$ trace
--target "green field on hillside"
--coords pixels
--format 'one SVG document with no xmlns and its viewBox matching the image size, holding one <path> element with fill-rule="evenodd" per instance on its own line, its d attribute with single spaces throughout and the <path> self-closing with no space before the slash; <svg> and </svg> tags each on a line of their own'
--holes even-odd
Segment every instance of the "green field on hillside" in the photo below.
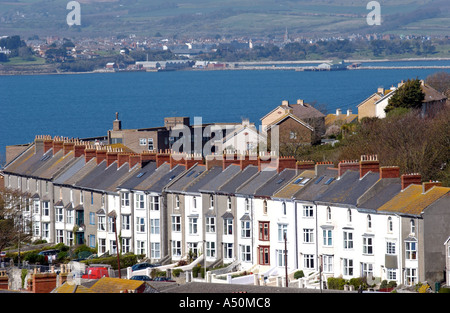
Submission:
<svg viewBox="0 0 450 313">
<path fill-rule="evenodd" d="M 173 0 L 80 0 L 81 10 L 81 26 L 69 27 L 66 22 L 67 15 L 70 11 L 65 8 L 69 1 L 53 0 L 8 0 L 0 2 L 0 35 L 20 34 L 24 36 L 36 34 L 45 35 L 54 34 L 80 36 L 125 34 L 152 35 L 158 32 L 166 36 L 175 35 L 197 36 L 218 34 L 225 35 L 245 35 L 260 36 L 269 34 L 282 35 L 287 27 L 291 34 L 312 35 L 326 35 L 381 32 L 390 33 L 448 35 L 450 28 L 450 2 L 446 0 L 380 0 L 382 21 L 382 26 L 369 26 L 366 22 L 366 15 L 371 11 L 366 8 L 368 0 L 305 0 L 301 1 L 279 0 L 191 0 L 187 1 Z"/>
</svg>

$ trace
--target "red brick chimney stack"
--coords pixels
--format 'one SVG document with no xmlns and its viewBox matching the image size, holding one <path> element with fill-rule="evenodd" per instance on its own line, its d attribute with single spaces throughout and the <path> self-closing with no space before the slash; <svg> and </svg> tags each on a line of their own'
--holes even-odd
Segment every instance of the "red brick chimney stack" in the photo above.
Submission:
<svg viewBox="0 0 450 313">
<path fill-rule="evenodd" d="M 297 161 L 294 156 L 293 158 L 292 156 L 284 157 L 280 156 L 277 160 L 277 172 L 279 173 L 288 168 L 291 169 L 296 169 L 297 165 Z"/>
<path fill-rule="evenodd" d="M 71 151 L 75 151 L 74 150 L 75 143 L 73 139 L 68 140 L 67 138 L 63 143 L 63 154 L 65 155 Z"/>
<path fill-rule="evenodd" d="M 251 165 L 258 166 L 258 158 L 256 154 L 251 154 L 247 152 L 247 153 L 244 154 L 240 156 L 239 165 L 240 165 L 240 169 L 241 171 L 245 169 L 247 166 Z"/>
<path fill-rule="evenodd" d="M 417 173 L 413 173 L 411 174 L 405 174 L 401 175 L 401 184 L 402 190 L 403 190 L 412 184 L 416 184 L 420 185 L 422 184 L 421 179 L 421 175 Z"/>
<path fill-rule="evenodd" d="M 236 152 L 228 151 L 226 151 L 223 155 L 222 161 L 223 163 L 223 170 L 225 170 L 230 164 L 240 165 L 240 158 Z"/>
<path fill-rule="evenodd" d="M 169 150 L 163 150 L 165 151 L 160 151 L 160 152 L 156 154 L 156 166 L 159 167 L 166 162 L 170 164 L 170 154 Z"/>
<path fill-rule="evenodd" d="M 44 153 L 48 151 L 52 148 L 53 148 L 53 138 L 52 140 L 51 136 L 45 136 L 44 141 Z"/>
<path fill-rule="evenodd" d="M 117 157 L 118 167 L 120 167 L 126 163 L 128 163 L 130 159 L 130 153 L 126 152 L 119 152 Z M 131 169 L 131 166 L 130 167 Z"/>
<path fill-rule="evenodd" d="M 263 170 L 267 167 L 278 167 L 278 157 L 274 154 L 270 152 L 261 152 L 259 153 L 258 162 L 258 171 L 262 171 Z"/>
<path fill-rule="evenodd" d="M 140 161 L 141 167 L 143 167 L 149 163 L 149 162 L 154 161 L 156 162 L 157 158 L 157 153 L 152 151 L 145 151 L 140 153 Z"/>
<path fill-rule="evenodd" d="M 107 151 L 106 156 L 107 167 L 109 166 L 118 160 L 118 155 L 119 151 L 116 149 L 111 149 Z"/>
<path fill-rule="evenodd" d="M 58 152 L 63 149 L 63 142 L 64 142 L 62 138 L 58 137 L 54 137 L 53 142 L 53 147 L 52 145 L 53 151 L 53 155 L 54 155 Z"/>
<path fill-rule="evenodd" d="M 378 155 L 363 155 L 361 156 L 360 165 L 360 178 L 362 178 L 366 173 L 370 171 L 373 172 L 379 172 L 379 162 L 377 156 Z"/>
<path fill-rule="evenodd" d="M 106 160 L 107 156 L 107 150 L 102 148 L 98 148 L 100 149 L 96 149 L 96 158 L 97 164 L 99 164 L 105 160 Z"/>
<path fill-rule="evenodd" d="M 338 175 L 339 179 L 347 170 L 355 170 L 359 171 L 360 169 L 360 163 L 356 160 L 343 160 L 338 163 Z"/>
<path fill-rule="evenodd" d="M 206 155 L 205 158 L 206 171 L 215 166 L 222 167 L 223 167 L 223 155 L 221 154 L 219 155 L 213 154 L 209 155 Z"/>
<path fill-rule="evenodd" d="M 79 141 L 76 141 L 74 147 L 74 157 L 77 158 L 84 155 L 85 153 L 86 145 Z"/>
<path fill-rule="evenodd" d="M 199 154 L 188 154 L 190 155 L 185 155 L 184 164 L 187 171 L 189 169 L 196 164 L 203 164 L 203 160 L 201 155 Z"/>
<path fill-rule="evenodd" d="M 440 182 L 435 181 L 432 181 L 428 182 L 424 182 L 422 183 L 423 189 L 423 193 L 426 193 L 427 191 L 435 186 L 442 186 L 442 183 Z"/>
<path fill-rule="evenodd" d="M 400 176 L 400 168 L 397 166 L 383 166 L 385 167 L 380 167 L 380 177 L 381 179 L 388 178 L 399 178 Z"/>
<path fill-rule="evenodd" d="M 93 146 L 87 145 L 84 151 L 85 155 L 85 161 L 86 163 L 90 161 L 91 159 L 96 158 L 96 150 Z"/>
<path fill-rule="evenodd" d="M 310 160 L 302 160 L 297 162 L 297 169 L 300 173 L 301 172 L 305 170 L 314 170 L 316 165 L 314 161 Z"/>
<path fill-rule="evenodd" d="M 177 152 L 179 153 L 171 153 L 170 156 L 170 169 L 174 168 L 176 165 L 181 164 L 185 164 L 187 156 L 186 153 L 181 153 Z"/>
<path fill-rule="evenodd" d="M 141 161 L 141 154 L 130 154 L 129 157 L 129 164 L 130 168 L 132 168 L 138 164 L 142 164 Z"/>
</svg>

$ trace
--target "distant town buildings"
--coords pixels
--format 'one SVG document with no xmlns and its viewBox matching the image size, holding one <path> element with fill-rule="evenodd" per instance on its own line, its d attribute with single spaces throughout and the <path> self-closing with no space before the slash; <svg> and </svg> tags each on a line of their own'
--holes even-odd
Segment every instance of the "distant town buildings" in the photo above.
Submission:
<svg viewBox="0 0 450 313">
<path fill-rule="evenodd" d="M 358 113 L 358 121 L 366 117 L 373 117 L 382 118 L 386 117 L 385 109 L 389 102 L 389 100 L 404 83 L 402 80 L 397 86 L 393 86 L 388 89 L 384 89 L 383 87 L 379 87 L 376 92 L 357 105 Z M 422 115 L 430 114 L 442 108 L 447 103 L 447 97 L 430 86 L 426 84 L 422 79 L 421 82 L 421 89 L 425 96 L 422 106 Z"/>
</svg>

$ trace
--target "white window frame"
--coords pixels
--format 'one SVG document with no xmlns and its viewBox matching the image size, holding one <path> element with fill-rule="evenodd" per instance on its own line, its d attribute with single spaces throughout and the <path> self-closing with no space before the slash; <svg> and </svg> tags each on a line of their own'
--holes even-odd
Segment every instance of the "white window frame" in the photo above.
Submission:
<svg viewBox="0 0 450 313">
<path fill-rule="evenodd" d="M 99 214 L 98 217 L 97 230 L 102 231 L 106 231 L 106 215 L 104 214 Z"/>
<path fill-rule="evenodd" d="M 122 192 L 121 195 L 121 206 L 124 207 L 129 207 L 130 205 L 130 193 L 128 192 Z"/>
<path fill-rule="evenodd" d="M 216 226 L 215 222 L 216 218 L 212 216 L 211 216 L 204 218 L 206 219 L 205 221 L 206 233 L 215 233 L 216 231 Z"/>
<path fill-rule="evenodd" d="M 135 193 L 135 208 L 138 209 L 145 209 L 145 195 L 140 193 Z"/>
<path fill-rule="evenodd" d="M 374 253 L 374 238 L 371 236 L 363 236 L 363 254 L 368 255 L 373 255 Z"/>
<path fill-rule="evenodd" d="M 151 234 L 159 235 L 160 233 L 160 219 L 158 218 L 151 218 L 150 220 Z"/>
<path fill-rule="evenodd" d="M 314 218 L 314 213 L 313 206 L 311 205 L 303 205 L 303 206 L 302 214 L 303 218 Z"/>
<path fill-rule="evenodd" d="M 405 259 L 408 260 L 417 260 L 417 242 L 415 241 L 405 241 Z"/>
<path fill-rule="evenodd" d="M 146 229 L 145 226 L 145 217 L 136 217 L 136 232 L 139 233 L 145 233 Z"/>
<path fill-rule="evenodd" d="M 172 232 L 181 232 L 181 216 L 179 215 L 172 215 Z"/>
<path fill-rule="evenodd" d="M 314 229 L 310 228 L 304 228 L 303 231 L 303 243 L 313 243 L 315 242 L 314 233 Z"/>
<path fill-rule="evenodd" d="M 198 217 L 188 217 L 188 231 L 189 235 L 197 235 L 198 233 Z"/>
<path fill-rule="evenodd" d="M 323 229 L 323 246 L 328 247 L 332 247 L 333 245 L 333 230 L 331 229 Z"/>
<path fill-rule="evenodd" d="M 241 221 L 241 238 L 251 238 L 251 221 L 247 220 L 243 220 L 245 221 Z"/>
<path fill-rule="evenodd" d="M 353 238 L 353 232 L 351 231 L 343 231 L 343 246 L 344 250 L 352 250 L 354 246 L 353 243 L 354 243 Z"/>
</svg>

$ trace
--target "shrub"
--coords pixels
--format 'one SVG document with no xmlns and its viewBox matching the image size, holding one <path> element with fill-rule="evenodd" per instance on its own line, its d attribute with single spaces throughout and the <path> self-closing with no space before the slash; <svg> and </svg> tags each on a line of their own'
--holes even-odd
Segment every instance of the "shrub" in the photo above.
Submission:
<svg viewBox="0 0 450 313">
<path fill-rule="evenodd" d="M 363 290 L 366 290 L 368 286 L 365 278 L 361 277 L 357 278 L 354 278 L 350 279 L 349 284 L 353 286 L 354 286 L 355 290 L 362 286 Z"/>
<path fill-rule="evenodd" d="M 296 271 L 294 274 L 294 278 L 296 279 L 303 278 L 305 276 L 302 270 L 298 270 L 300 271 Z"/>
<path fill-rule="evenodd" d="M 37 252 L 34 252 L 30 253 L 26 253 L 28 254 L 24 255 L 23 260 L 27 261 L 31 264 L 39 263 L 40 264 L 48 264 L 47 260 L 46 260 L 45 256 L 41 255 L 40 256 Z"/>
<path fill-rule="evenodd" d="M 346 280 L 340 277 L 337 278 L 333 277 L 329 277 L 327 281 L 328 289 L 341 290 L 345 289 L 344 288 L 344 286 L 347 282 Z"/>
<path fill-rule="evenodd" d="M 179 269 L 175 269 L 172 271 L 172 275 L 175 277 L 179 277 L 180 275 L 183 271 L 184 270 Z"/>
</svg>

